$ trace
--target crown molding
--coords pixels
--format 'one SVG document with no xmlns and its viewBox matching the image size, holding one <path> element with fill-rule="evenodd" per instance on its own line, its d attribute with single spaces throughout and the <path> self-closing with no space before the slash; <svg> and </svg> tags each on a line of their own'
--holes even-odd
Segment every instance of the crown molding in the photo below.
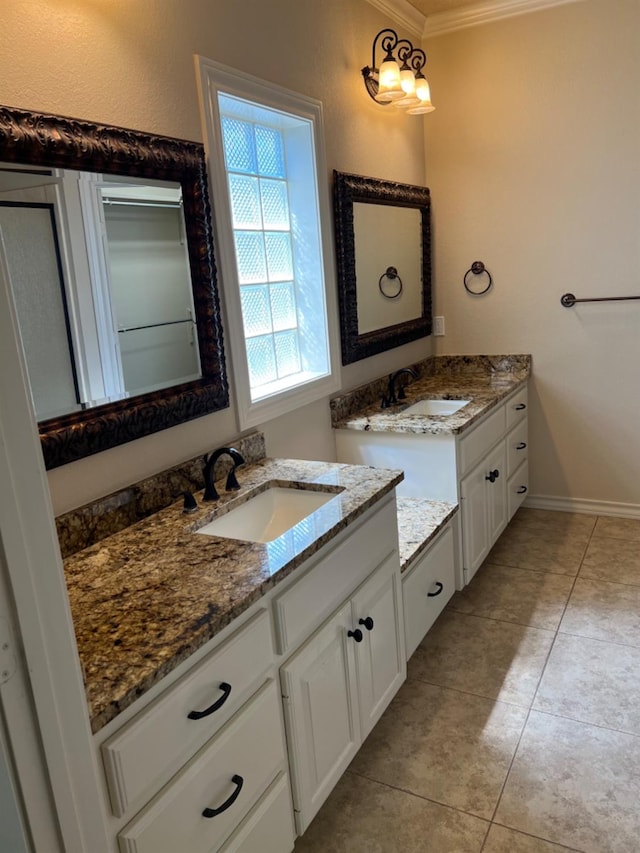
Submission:
<svg viewBox="0 0 640 853">
<path fill-rule="evenodd" d="M 437 13 L 426 18 L 423 34 L 425 38 L 483 24 L 572 2 L 582 2 L 582 0 L 493 0 L 493 2 L 477 2 L 455 11 Z"/>
<path fill-rule="evenodd" d="M 421 39 L 425 32 L 426 17 L 406 0 L 367 0 L 370 4 L 388 15 L 393 21 L 409 31 L 413 35 Z"/>
</svg>

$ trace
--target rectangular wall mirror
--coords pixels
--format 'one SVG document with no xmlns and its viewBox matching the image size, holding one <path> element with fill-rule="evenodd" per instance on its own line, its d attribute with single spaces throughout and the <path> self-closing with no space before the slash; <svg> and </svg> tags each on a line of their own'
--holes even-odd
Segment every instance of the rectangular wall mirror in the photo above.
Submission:
<svg viewBox="0 0 640 853">
<path fill-rule="evenodd" d="M 334 176 L 334 204 L 342 349 L 342 363 L 347 364 L 431 334 L 430 194 L 427 188 L 336 172 Z"/>
<path fill-rule="evenodd" d="M 13 293 L 47 469 L 229 406 L 203 149 L 199 144 L 117 128 L 0 107 L 0 231 Z"/>
</svg>

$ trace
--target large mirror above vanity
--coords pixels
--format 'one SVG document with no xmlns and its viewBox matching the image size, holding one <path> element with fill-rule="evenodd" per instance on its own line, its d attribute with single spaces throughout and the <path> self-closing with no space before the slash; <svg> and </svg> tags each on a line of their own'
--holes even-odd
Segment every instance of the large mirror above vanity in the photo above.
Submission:
<svg viewBox="0 0 640 853">
<path fill-rule="evenodd" d="M 0 106 L 0 234 L 15 304 L 46 466 L 52 468 L 228 406 L 228 395 L 203 148 L 200 144 Z"/>
<path fill-rule="evenodd" d="M 427 188 L 359 176 L 335 171 L 334 176 L 334 204 L 341 333 L 343 364 L 348 364 L 431 334 L 431 260 L 430 237 L 430 194 Z"/>
</svg>

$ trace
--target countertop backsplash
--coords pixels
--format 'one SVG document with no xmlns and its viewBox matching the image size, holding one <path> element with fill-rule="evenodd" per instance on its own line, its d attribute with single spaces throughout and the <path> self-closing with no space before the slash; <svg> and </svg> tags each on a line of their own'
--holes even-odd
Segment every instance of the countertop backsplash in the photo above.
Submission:
<svg viewBox="0 0 640 853">
<path fill-rule="evenodd" d="M 151 476 L 130 486 L 68 512 L 56 518 L 56 524 L 61 554 L 64 559 L 141 520 L 166 507 L 175 501 L 180 492 L 187 490 L 194 492 L 203 489 L 203 453 L 192 459 Z M 249 465 L 266 457 L 264 433 L 255 432 L 225 444 L 235 447 Z M 231 460 L 222 456 L 216 469 L 216 478 L 222 478 L 231 467 Z"/>
</svg>

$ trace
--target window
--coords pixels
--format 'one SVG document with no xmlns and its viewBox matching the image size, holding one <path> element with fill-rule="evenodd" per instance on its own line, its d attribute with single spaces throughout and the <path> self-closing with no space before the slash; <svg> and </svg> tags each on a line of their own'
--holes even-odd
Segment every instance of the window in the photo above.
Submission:
<svg viewBox="0 0 640 853">
<path fill-rule="evenodd" d="M 200 64 L 205 101 L 210 169 L 223 284 L 226 302 L 240 423 L 242 427 L 253 425 L 328 394 L 338 388 L 332 372 L 334 332 L 329 319 L 336 314 L 332 298 L 328 298 L 324 257 L 331 257 L 331 248 L 325 245 L 322 225 L 327 231 L 328 191 L 319 187 L 317 175 L 326 173 L 318 140 L 321 134 L 319 104 L 201 59 Z"/>
</svg>

